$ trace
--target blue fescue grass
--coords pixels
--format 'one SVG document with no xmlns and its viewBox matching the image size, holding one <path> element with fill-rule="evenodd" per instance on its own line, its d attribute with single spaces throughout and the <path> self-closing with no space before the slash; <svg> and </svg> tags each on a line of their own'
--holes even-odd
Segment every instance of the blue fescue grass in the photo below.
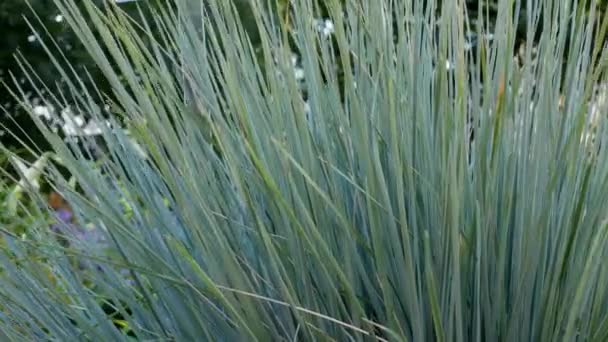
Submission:
<svg viewBox="0 0 608 342">
<path fill-rule="evenodd" d="M 363 340 L 367 338 L 410 341 L 472 341 L 603 340 L 608 337 L 608 270 L 602 263 L 607 253 L 608 177 L 605 118 L 590 120 L 594 86 L 606 81 L 605 18 L 582 14 L 587 1 L 498 1 L 499 14 L 492 24 L 494 40 L 482 40 L 474 55 L 462 49 L 469 22 L 463 2 L 444 2 L 436 19 L 434 1 L 327 1 L 335 31 L 332 40 L 316 32 L 313 7 L 308 1 L 294 1 L 289 27 L 281 26 L 257 5 L 254 12 L 261 41 L 261 61 L 229 2 L 213 1 L 201 14 L 160 8 L 149 21 L 164 29 L 151 45 L 144 38 L 152 34 L 145 22 L 140 27 L 111 5 L 106 13 L 88 4 L 86 13 L 77 12 L 74 0 L 56 0 L 67 22 L 71 24 L 114 88 L 115 106 L 144 154 L 120 131 L 104 128 L 105 156 L 95 166 L 79 151 L 40 124 L 57 157 L 76 179 L 81 191 L 75 191 L 60 174 L 49 170 L 48 177 L 71 204 L 79 221 L 93 224 L 107 238 L 111 252 L 60 247 L 46 230 L 36 230 L 25 242 L 11 239 L 1 256 L 3 271 L 0 281 L 0 331 L 13 340 L 37 338 L 107 340 L 132 339 L 114 325 L 126 326 L 139 340 Z M 64 80 L 73 85 L 70 96 L 79 100 L 79 111 L 101 116 L 89 89 L 79 87 L 79 72 L 63 69 Z M 529 26 L 523 67 L 514 62 L 516 14 L 524 5 Z M 308 114 L 292 69 L 290 45 L 301 54 L 310 109 Z M 47 257 L 47 262 L 18 257 L 32 245 Z M 100 308 L 102 298 L 122 314 L 119 323 Z M 94 261 L 95 266 L 81 271 L 72 258 Z M 532 46 L 537 46 L 537 64 L 532 63 Z M 539 40 L 533 41 L 535 27 L 542 28 Z M 488 26 L 473 27 L 482 37 Z M 476 139 L 468 139 L 471 121 Z M 593 128 L 594 140 L 583 139 Z"/>
</svg>

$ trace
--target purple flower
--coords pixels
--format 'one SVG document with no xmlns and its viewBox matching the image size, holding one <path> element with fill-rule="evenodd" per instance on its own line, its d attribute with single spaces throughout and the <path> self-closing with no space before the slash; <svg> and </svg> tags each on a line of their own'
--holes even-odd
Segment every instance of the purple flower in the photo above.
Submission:
<svg viewBox="0 0 608 342">
<path fill-rule="evenodd" d="M 73 222 L 74 215 L 69 209 L 59 209 L 55 212 L 57 219 L 57 223 L 51 225 L 51 230 L 56 233 L 62 242 L 67 245 L 81 249 L 91 251 L 94 249 L 105 248 L 107 245 L 103 233 L 96 228 L 86 228 L 74 223 Z"/>
<path fill-rule="evenodd" d="M 72 221 L 73 215 L 71 211 L 66 209 L 59 209 L 56 213 L 58 220 L 63 223 L 68 223 Z"/>
</svg>

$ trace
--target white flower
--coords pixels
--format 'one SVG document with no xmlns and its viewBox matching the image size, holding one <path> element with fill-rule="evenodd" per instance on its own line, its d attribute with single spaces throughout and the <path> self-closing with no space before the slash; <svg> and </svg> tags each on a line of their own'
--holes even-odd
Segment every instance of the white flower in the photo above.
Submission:
<svg viewBox="0 0 608 342">
<path fill-rule="evenodd" d="M 449 71 L 453 70 L 454 68 L 450 61 L 448 60 L 446 60 L 446 70 Z"/>
<path fill-rule="evenodd" d="M 56 15 L 54 18 L 54 21 L 58 23 L 63 21 L 64 20 L 63 16 L 59 14 L 60 15 Z"/>
<path fill-rule="evenodd" d="M 51 110 L 49 107 L 45 106 L 38 105 L 33 108 L 33 113 L 37 116 L 41 116 L 45 118 L 47 120 L 51 120 L 52 116 L 51 114 Z"/>
<path fill-rule="evenodd" d="M 37 39 L 35 35 L 29 35 L 27 38 L 28 42 L 32 43 L 36 41 L 36 39 Z"/>
<path fill-rule="evenodd" d="M 335 28 L 333 23 L 331 20 L 327 19 L 326 20 L 318 19 L 320 20 L 316 20 L 316 22 L 317 30 L 326 37 L 334 33 Z"/>
<path fill-rule="evenodd" d="M 335 28 L 333 22 L 329 20 L 325 20 L 325 26 L 323 32 L 326 36 L 331 34 L 334 33 Z"/>
<path fill-rule="evenodd" d="M 75 124 L 79 127 L 81 127 L 83 126 L 85 121 L 82 115 L 76 115 L 78 116 L 74 116 L 73 120 Z"/>
<path fill-rule="evenodd" d="M 63 132 L 68 136 L 73 136 L 78 134 L 78 130 L 83 123 L 84 123 L 84 119 L 80 116 L 74 116 L 69 108 L 67 108 L 62 111 L 61 116 L 64 121 L 62 127 Z"/>
<path fill-rule="evenodd" d="M 48 155 L 44 154 L 38 159 L 29 167 L 21 160 L 15 157 L 11 157 L 12 160 L 19 172 L 23 177 L 18 183 L 18 187 L 16 187 L 20 189 L 15 189 L 15 191 L 19 191 L 21 188 L 25 188 L 27 184 L 31 184 L 35 189 L 39 189 L 39 185 L 38 178 L 40 177 L 42 170 L 46 165 L 48 161 Z"/>
<path fill-rule="evenodd" d="M 96 121 L 91 120 L 83 129 L 83 132 L 86 136 L 101 135 L 103 131 L 99 125 Z"/>
<path fill-rule="evenodd" d="M 301 68 L 295 68 L 294 71 L 295 76 L 296 80 L 303 80 L 304 78 L 304 70 Z"/>
</svg>

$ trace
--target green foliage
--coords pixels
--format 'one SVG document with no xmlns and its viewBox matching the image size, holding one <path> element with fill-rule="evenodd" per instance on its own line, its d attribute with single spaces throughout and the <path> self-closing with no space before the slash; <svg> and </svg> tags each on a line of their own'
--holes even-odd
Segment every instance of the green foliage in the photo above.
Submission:
<svg viewBox="0 0 608 342">
<path fill-rule="evenodd" d="M 45 105 L 55 96 L 64 97 L 64 105 L 74 105 L 75 101 L 69 96 L 70 88 L 68 84 L 57 71 L 56 62 L 64 68 L 72 67 L 81 76 L 81 80 L 90 89 L 96 88 L 98 92 L 92 93 L 92 100 L 102 106 L 113 98 L 111 87 L 72 29 L 61 14 L 53 0 L 2 0 L 0 4 L 0 22 L 2 26 L 3 38 L 0 42 L 0 133 L 0 143 L 16 152 L 23 142 L 27 142 L 27 146 L 43 153 L 50 147 L 42 135 L 38 134 L 34 123 L 20 105 L 20 100 L 14 97 L 16 92 L 19 97 L 26 96 L 31 103 Z M 21 56 L 27 63 L 27 68 L 37 75 L 34 84 L 30 84 L 29 73 L 24 71 L 14 55 Z M 135 3 L 121 4 L 121 9 L 135 16 L 139 13 Z M 31 154 L 22 149 L 22 156 L 32 160 Z M 104 0 L 94 0 L 95 5 L 103 8 Z M 49 52 L 53 53 L 54 59 L 50 57 Z M 63 108 L 55 108 L 59 112 Z"/>
<path fill-rule="evenodd" d="M 14 82 L 23 86 L 27 81 L 26 76 L 21 71 L 14 58 L 14 54 L 18 53 L 27 57 L 28 61 L 46 83 L 53 87 L 61 81 L 57 76 L 56 71 L 32 30 L 30 24 L 40 31 L 40 37 L 46 39 L 53 36 L 75 65 L 84 64 L 82 58 L 84 56 L 82 47 L 74 38 L 62 17 L 56 17 L 60 14 L 52 0 L 35 0 L 31 1 L 17 0 L 5 0 L 0 3 L 0 20 L 3 36 L 0 42 L 0 130 L 2 134 L 0 141 L 4 145 L 16 150 L 20 145 L 19 139 L 23 139 L 26 135 L 17 127 L 23 127 L 31 132 L 29 136 L 38 144 L 45 145 L 42 136 L 33 131 L 34 125 L 24 110 L 20 108 L 12 92 L 17 91 Z M 31 87 L 23 87 L 28 96 L 32 100 L 46 94 L 36 94 Z M 50 36 L 46 34 L 30 8 L 34 9 L 48 30 Z M 12 135 L 17 135 L 17 139 Z"/>
<path fill-rule="evenodd" d="M 39 186 L 40 176 L 45 165 L 48 161 L 48 155 L 43 155 L 39 160 L 32 165 L 26 165 L 20 160 L 13 157 L 13 164 L 17 164 L 20 166 L 19 179 L 0 179 L 0 226 L 5 233 L 12 234 L 20 237 L 27 233 L 28 229 L 32 229 L 37 226 L 44 226 L 48 224 L 48 220 L 44 219 L 40 220 L 38 216 L 31 214 L 39 211 L 36 201 L 40 198 L 29 198 L 27 189 L 32 186 L 35 187 Z M 8 152 L 2 152 L 2 155 L 7 157 L 0 159 L 0 167 L 5 170 L 10 164 Z"/>
<path fill-rule="evenodd" d="M 144 158 L 122 132 L 104 128 L 103 138 L 107 153 L 95 167 L 77 149 L 40 125 L 43 133 L 82 191 L 77 193 L 59 173 L 49 170 L 50 181 L 69 200 L 79 221 L 96 224 L 111 246 L 112 254 L 92 247 L 76 250 L 60 246 L 46 229 L 36 229 L 26 241 L 5 236 L 7 243 L 0 254 L 0 331 L 13 340 L 127 340 L 126 334 L 115 325 L 127 326 L 137 340 L 365 340 L 371 338 L 391 340 L 505 341 L 604 340 L 608 339 L 608 269 L 601 262 L 608 254 L 608 164 L 606 118 L 593 115 L 594 85 L 606 82 L 605 17 L 570 15 L 587 3 L 552 0 L 541 1 L 550 10 L 536 24 L 544 29 L 535 43 L 530 33 L 522 67 L 513 62 L 516 26 L 510 0 L 499 0 L 493 40 L 482 41 L 475 55 L 463 52 L 466 20 L 461 2 L 443 3 L 435 26 L 435 1 L 329 1 L 328 10 L 336 28 L 334 42 L 318 34 L 311 22 L 320 12 L 306 1 L 295 1 L 288 31 L 258 5 L 252 11 L 261 47 L 261 64 L 236 13 L 226 1 L 210 1 L 212 19 L 192 21 L 192 13 L 158 9 L 148 20 L 163 29 L 149 45 L 153 31 L 145 25 L 138 27 L 120 11 L 105 13 L 84 0 L 85 13 L 76 11 L 78 0 L 56 0 L 62 12 L 112 88 L 116 108 L 129 122 L 132 133 L 145 152 Z M 290 43 L 301 52 L 311 110 L 308 118 L 292 69 Z M 102 115 L 89 96 L 93 90 L 76 82 L 82 76 L 65 70 L 77 104 L 97 117 Z M 33 246 L 46 257 L 46 263 L 22 257 Z M 76 257 L 96 265 L 84 273 L 69 261 Z M 111 306 L 121 318 L 109 317 L 99 301 Z M 473 122 L 476 140 L 469 140 L 468 123 Z M 532 45 L 537 43 L 537 63 L 532 63 Z M 528 0 L 529 9 L 539 9 L 540 1 Z M 454 71 L 443 68 L 447 60 L 454 64 Z M 489 27 L 476 26 L 479 34 Z"/>
</svg>

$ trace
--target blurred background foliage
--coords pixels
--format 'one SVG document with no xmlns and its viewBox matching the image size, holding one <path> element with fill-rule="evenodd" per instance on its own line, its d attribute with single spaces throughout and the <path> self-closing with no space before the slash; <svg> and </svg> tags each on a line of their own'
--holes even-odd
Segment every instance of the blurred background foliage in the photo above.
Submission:
<svg viewBox="0 0 608 342">
<path fill-rule="evenodd" d="M 26 197 L 23 187 L 26 177 L 15 167 L 15 160 L 9 160 L 7 151 L 15 152 L 26 163 L 35 163 L 38 158 L 34 155 L 49 151 L 50 147 L 30 116 L 15 98 L 16 93 L 19 97 L 24 94 L 35 105 L 43 105 L 54 96 L 61 98 L 63 94 L 69 93 L 68 84 L 57 71 L 53 61 L 48 55 L 47 48 L 57 57 L 62 66 L 72 65 L 79 75 L 90 75 L 83 78 L 90 89 L 95 88 L 99 90 L 95 101 L 102 105 L 112 99 L 111 88 L 99 69 L 57 8 L 53 0 L 1 0 L 0 5 L 0 27 L 2 27 L 2 39 L 0 39 L 0 147 L 0 169 L 4 170 L 0 175 L 0 227 L 19 235 L 25 233 L 27 227 L 52 222 L 32 222 L 32 215 L 28 215 L 36 207 L 35 203 Z M 35 82 L 36 86 L 43 84 L 50 90 L 45 93 L 37 92 L 17 61 L 16 55 L 22 55 L 28 62 L 28 67 L 40 78 Z M 120 7 L 135 18 L 139 17 L 139 10 L 136 2 L 119 3 Z M 28 179 L 42 185 L 44 195 L 53 195 L 40 175 L 36 174 L 34 178 Z M 95 4 L 102 9 L 109 4 L 102 0 L 96 0 Z M 148 7 L 144 5 L 141 9 L 144 13 L 149 14 Z M 21 185 L 17 185 L 17 179 L 21 179 Z"/>
<path fill-rule="evenodd" d="M 53 95 L 58 96 L 67 92 L 68 83 L 58 75 L 56 67 L 44 49 L 49 48 L 63 65 L 72 64 L 80 75 L 90 75 L 82 78 L 88 80 L 89 86 L 95 86 L 101 95 L 95 100 L 103 105 L 112 95 L 109 85 L 79 40 L 59 12 L 53 0 L 1 0 L 0 5 L 0 20 L 3 36 L 0 42 L 0 79 L 3 83 L 0 89 L 0 97 L 2 133 L 1 143 L 10 149 L 22 147 L 18 139 L 25 139 L 27 134 L 36 145 L 43 151 L 48 147 L 28 116 L 15 99 L 14 92 L 23 91 L 34 104 L 43 102 L 43 98 L 49 94 L 37 94 L 22 71 L 22 67 L 16 62 L 15 55 L 20 54 L 27 60 L 32 69 L 39 77 L 38 84 L 45 84 Z M 119 3 L 120 7 L 135 18 L 139 17 L 139 8 L 147 15 L 149 6 L 138 7 L 136 1 Z M 95 3 L 102 9 L 110 4 L 104 0 L 96 0 Z"/>
<path fill-rule="evenodd" d="M 29 130 L 35 143 L 44 145 L 42 137 L 36 133 L 29 118 L 15 100 L 12 92 L 17 90 L 15 83 L 20 84 L 33 101 L 39 97 L 28 85 L 27 79 L 13 56 L 21 53 L 31 64 L 32 68 L 40 77 L 41 81 L 50 86 L 54 90 L 65 90 L 65 82 L 58 77 L 55 66 L 47 55 L 41 42 L 31 30 L 36 30 L 45 43 L 49 45 L 51 37 L 55 40 L 60 51 L 55 48 L 55 53 L 61 52 L 82 71 L 87 70 L 91 73 L 92 79 L 97 79 L 99 88 L 104 86 L 102 79 L 80 43 L 59 14 L 53 0 L 5 0 L 0 3 L 0 22 L 3 28 L 3 37 L 0 41 L 0 74 L 5 85 L 0 91 L 0 104 L 3 109 L 1 124 L 6 125 L 6 130 L 17 134 L 19 138 L 24 138 L 24 132 L 20 132 L 19 126 Z M 19 142 L 7 132 L 3 132 L 2 143 L 11 148 L 19 146 Z"/>
</svg>

